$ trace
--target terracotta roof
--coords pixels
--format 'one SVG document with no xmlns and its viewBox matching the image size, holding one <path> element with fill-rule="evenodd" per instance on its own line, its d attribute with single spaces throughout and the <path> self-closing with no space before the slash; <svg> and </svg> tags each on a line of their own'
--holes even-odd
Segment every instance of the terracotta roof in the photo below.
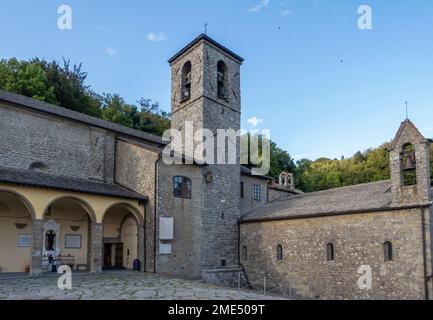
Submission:
<svg viewBox="0 0 433 320">
<path fill-rule="evenodd" d="M 0 100 L 11 103 L 31 109 L 64 118 L 109 130 L 125 135 L 155 143 L 159 145 L 166 145 L 167 143 L 163 142 L 161 137 L 126 127 L 81 113 L 70 110 L 56 105 L 50 104 L 34 99 L 25 96 L 12 93 L 2 90 L 0 90 Z"/>
<path fill-rule="evenodd" d="M 121 186 L 92 180 L 58 176 L 32 171 L 15 169 L 0 167 L 0 182 L 10 184 L 52 189 L 73 192 L 77 192 L 109 196 L 136 200 L 141 201 L 147 201 L 147 197 Z"/>
<path fill-rule="evenodd" d="M 239 56 L 219 43 L 208 36 L 204 34 L 201 34 L 195 39 L 180 51 L 167 61 L 170 63 L 170 64 L 190 49 L 194 46 L 199 42 L 203 40 L 204 40 L 210 43 L 216 47 L 220 49 L 232 57 L 236 60 L 242 63 L 245 60 Z"/>
<path fill-rule="evenodd" d="M 392 204 L 391 184 L 390 180 L 363 184 L 318 192 L 296 195 L 283 198 L 267 203 L 257 208 L 246 215 L 241 222 L 250 222 L 262 220 L 282 220 L 287 219 L 339 214 L 376 211 L 390 209 L 397 209 L 398 207 Z"/>
</svg>

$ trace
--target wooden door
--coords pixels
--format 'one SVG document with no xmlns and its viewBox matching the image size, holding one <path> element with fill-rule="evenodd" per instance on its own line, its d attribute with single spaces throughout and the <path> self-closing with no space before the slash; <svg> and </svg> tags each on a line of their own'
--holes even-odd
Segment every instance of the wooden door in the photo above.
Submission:
<svg viewBox="0 0 433 320">
<path fill-rule="evenodd" d="M 123 243 L 118 243 L 117 245 L 116 243 L 115 261 L 115 266 L 118 267 L 123 267 Z"/>
<path fill-rule="evenodd" d="M 112 244 L 104 244 L 104 267 L 111 267 L 112 265 Z"/>
</svg>

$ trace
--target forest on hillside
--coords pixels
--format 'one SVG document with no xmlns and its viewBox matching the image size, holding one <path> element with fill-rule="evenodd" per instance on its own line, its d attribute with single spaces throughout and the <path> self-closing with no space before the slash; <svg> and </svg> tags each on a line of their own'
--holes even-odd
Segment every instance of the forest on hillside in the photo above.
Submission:
<svg viewBox="0 0 433 320">
<path fill-rule="evenodd" d="M 128 103 L 121 95 L 114 93 L 96 93 L 86 82 L 87 74 L 83 69 L 81 64 L 71 64 L 69 60 L 55 61 L 48 61 L 38 58 L 34 58 L 27 61 L 13 58 L 0 60 L 0 88 L 7 91 L 23 95 L 116 123 L 138 130 L 161 136 L 164 131 L 170 127 L 170 114 L 160 109 L 159 103 L 143 97 L 139 98 L 135 103 Z M 288 152 L 278 147 L 276 143 L 271 142 L 271 167 L 269 175 L 276 179 L 282 171 L 294 172 L 296 188 L 306 192 L 311 192 L 364 183 L 389 179 L 389 157 L 386 149 L 387 143 L 378 147 L 358 152 L 350 158 L 333 159 L 321 158 L 316 160 L 302 159 L 295 162 Z M 433 147 L 430 152 L 433 160 Z"/>
</svg>

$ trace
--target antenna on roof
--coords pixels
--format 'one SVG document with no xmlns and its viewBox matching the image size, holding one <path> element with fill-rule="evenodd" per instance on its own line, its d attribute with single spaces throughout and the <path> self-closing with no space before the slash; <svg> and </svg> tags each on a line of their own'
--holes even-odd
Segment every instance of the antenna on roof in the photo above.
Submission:
<svg viewBox="0 0 433 320">
<path fill-rule="evenodd" d="M 207 29 L 208 25 L 207 21 L 204 25 L 204 34 L 207 35 Z"/>
<path fill-rule="evenodd" d="M 408 114 L 408 101 L 405 102 L 406 108 L 406 120 L 409 119 Z"/>
</svg>

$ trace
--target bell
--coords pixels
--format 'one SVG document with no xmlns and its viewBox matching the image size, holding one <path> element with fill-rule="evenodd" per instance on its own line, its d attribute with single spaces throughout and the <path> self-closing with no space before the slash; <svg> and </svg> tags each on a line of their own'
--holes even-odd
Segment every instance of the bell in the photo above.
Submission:
<svg viewBox="0 0 433 320">
<path fill-rule="evenodd" d="M 403 169 L 404 171 L 408 171 L 415 170 L 416 168 L 415 153 L 412 151 L 403 154 Z"/>
</svg>

